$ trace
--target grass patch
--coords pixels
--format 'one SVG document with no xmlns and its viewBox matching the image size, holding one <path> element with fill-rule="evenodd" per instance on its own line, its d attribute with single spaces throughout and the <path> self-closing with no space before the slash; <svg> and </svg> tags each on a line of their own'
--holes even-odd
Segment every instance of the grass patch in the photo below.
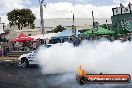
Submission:
<svg viewBox="0 0 132 88">
<path fill-rule="evenodd" d="M 0 57 L 0 61 L 2 61 L 8 58 L 6 57 Z"/>
<path fill-rule="evenodd" d="M 18 58 L 10 57 L 0 57 L 0 62 L 5 62 L 6 61 L 13 64 L 18 62 Z"/>
</svg>

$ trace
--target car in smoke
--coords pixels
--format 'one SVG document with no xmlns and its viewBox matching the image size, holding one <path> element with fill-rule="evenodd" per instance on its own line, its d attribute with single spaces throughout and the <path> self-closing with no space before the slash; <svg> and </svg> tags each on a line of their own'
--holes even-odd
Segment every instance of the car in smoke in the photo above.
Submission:
<svg viewBox="0 0 132 88">
<path fill-rule="evenodd" d="M 18 62 L 19 66 L 24 67 L 25 68 L 30 66 L 28 65 L 38 65 L 39 63 L 37 62 L 39 62 L 37 58 L 35 58 L 36 54 L 36 51 L 31 51 L 26 54 L 21 55 L 18 59 Z M 51 44 L 47 44 L 47 45 L 42 46 L 48 48 L 52 46 Z"/>
<path fill-rule="evenodd" d="M 38 61 L 35 57 L 36 51 L 32 51 L 26 54 L 21 55 L 18 59 L 18 62 L 19 66 L 24 67 L 24 68 L 29 66 L 30 65 L 38 64 Z"/>
<path fill-rule="evenodd" d="M 30 66 L 28 65 L 38 65 L 39 63 L 38 59 L 36 57 L 35 59 L 36 53 L 36 51 L 30 51 L 29 53 L 21 55 L 18 59 L 18 62 L 19 66 L 24 67 L 25 68 Z M 42 46 L 42 47 L 47 48 L 49 48 L 55 45 L 57 45 L 61 46 L 61 43 L 57 43 L 59 44 L 47 44 Z"/>
<path fill-rule="evenodd" d="M 78 74 L 77 72 L 76 79 L 77 83 L 81 85 L 86 84 L 91 84 L 89 83 L 93 84 L 97 83 L 98 84 L 104 84 L 108 83 L 108 84 L 110 83 L 113 84 L 111 83 L 115 84 L 120 83 L 121 84 L 126 83 L 130 83 L 131 81 L 131 76 L 128 74 L 101 74 L 103 73 L 97 74 L 87 74 L 86 72 L 82 67 L 81 65 L 78 69 Z"/>
</svg>

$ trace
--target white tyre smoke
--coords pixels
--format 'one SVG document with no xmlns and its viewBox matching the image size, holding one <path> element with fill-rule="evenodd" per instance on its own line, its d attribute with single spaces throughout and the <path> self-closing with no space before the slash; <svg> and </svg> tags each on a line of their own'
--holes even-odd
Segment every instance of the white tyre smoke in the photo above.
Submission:
<svg viewBox="0 0 132 88">
<path fill-rule="evenodd" d="M 79 47 L 75 47 L 71 44 L 69 43 L 65 43 L 61 45 L 59 45 L 57 44 L 49 48 L 41 48 L 39 49 L 36 57 L 39 61 L 42 69 L 43 74 L 53 74 L 69 72 L 75 72 L 77 67 L 80 65 L 81 65 L 86 68 L 86 69 L 89 73 L 90 71 L 98 73 L 102 72 L 105 73 L 116 73 L 114 74 L 126 73 L 131 74 L 132 72 L 132 43 L 130 42 L 126 42 L 122 43 L 119 41 L 110 42 L 108 41 L 100 41 L 92 42 L 83 41 L 81 45 Z"/>
</svg>

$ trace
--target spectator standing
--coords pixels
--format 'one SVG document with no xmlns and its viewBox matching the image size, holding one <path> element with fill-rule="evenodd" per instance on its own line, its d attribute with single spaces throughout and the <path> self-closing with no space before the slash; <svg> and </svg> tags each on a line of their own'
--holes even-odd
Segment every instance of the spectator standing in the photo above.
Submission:
<svg viewBox="0 0 132 88">
<path fill-rule="evenodd" d="M 35 42 L 33 42 L 33 51 L 36 50 L 37 46 L 37 43 Z"/>
<path fill-rule="evenodd" d="M 2 44 L 0 42 L 0 58 L 2 55 Z"/>
</svg>

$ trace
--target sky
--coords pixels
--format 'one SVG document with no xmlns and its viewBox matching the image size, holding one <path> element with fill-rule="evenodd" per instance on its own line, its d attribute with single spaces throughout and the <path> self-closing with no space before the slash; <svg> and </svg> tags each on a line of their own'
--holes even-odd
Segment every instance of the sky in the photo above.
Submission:
<svg viewBox="0 0 132 88">
<path fill-rule="evenodd" d="M 130 1 L 132 4 L 132 0 L 45 0 L 44 3 L 45 5 L 46 3 L 46 8 L 44 8 L 44 19 L 53 18 L 72 18 L 72 14 L 74 13 L 75 14 L 75 18 L 91 18 L 91 12 L 94 11 L 94 16 L 97 18 L 110 18 L 112 15 L 112 8 L 115 7 L 119 7 L 120 3 L 127 6 L 127 5 Z M 14 9 L 26 8 L 30 8 L 35 15 L 36 15 L 37 19 L 41 18 L 40 17 L 39 12 L 40 14 L 39 7 L 39 0 L 0 0 L 0 17 L 2 17 L 1 21 L 7 23 L 8 23 L 7 17 L 6 14 L 10 11 Z"/>
</svg>

